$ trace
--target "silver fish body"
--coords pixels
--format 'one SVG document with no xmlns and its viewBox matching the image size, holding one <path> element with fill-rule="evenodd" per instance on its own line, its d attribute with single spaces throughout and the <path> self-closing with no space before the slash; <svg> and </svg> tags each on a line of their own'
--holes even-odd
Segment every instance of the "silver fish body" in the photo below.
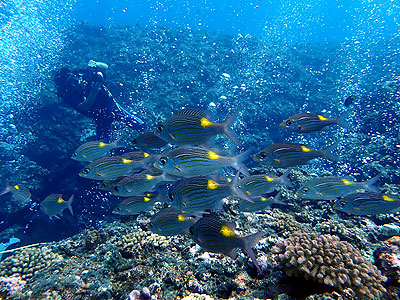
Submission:
<svg viewBox="0 0 400 300">
<path fill-rule="evenodd" d="M 148 193 L 142 196 L 133 196 L 125 199 L 117 205 L 117 206 L 113 211 L 114 214 L 123 215 L 133 215 L 138 214 L 142 212 L 148 211 L 155 203 L 159 198 L 159 194 L 157 193 Z"/>
<path fill-rule="evenodd" d="M 72 215 L 73 215 L 73 210 L 71 205 L 73 201 L 74 197 L 74 195 L 71 196 L 68 201 L 66 201 L 62 198 L 62 194 L 51 194 L 45 198 L 40 204 L 40 207 L 42 211 L 52 219 L 53 217 L 58 218 L 62 217 L 62 214 L 65 209 L 69 209 Z"/>
<path fill-rule="evenodd" d="M 74 152 L 71 158 L 78 161 L 89 162 L 91 162 L 106 155 L 109 151 L 114 150 L 112 149 L 123 147 L 123 146 L 119 144 L 119 138 L 118 140 L 112 143 L 106 143 L 99 141 L 95 141 L 87 142 L 78 147 Z"/>
<path fill-rule="evenodd" d="M 153 132 L 147 132 L 149 133 L 144 133 L 138 136 L 134 139 L 132 140 L 131 145 L 135 147 L 144 150 L 160 149 L 168 144 L 168 142 L 163 139 L 159 137 Z"/>
<path fill-rule="evenodd" d="M 394 196 L 378 193 L 373 193 L 368 192 L 364 193 L 357 193 L 348 195 L 343 198 L 338 200 L 334 202 L 333 207 L 336 209 L 351 215 L 372 215 L 389 213 L 393 213 L 398 211 L 400 207 L 400 199 Z"/>
<path fill-rule="evenodd" d="M 191 225 L 194 225 L 195 219 L 190 217 L 186 217 L 182 212 L 177 209 L 172 207 L 162 209 L 154 218 L 153 217 L 151 222 L 152 224 L 151 231 L 160 235 L 167 236 L 171 236 L 183 234 L 187 234 Z"/>
</svg>

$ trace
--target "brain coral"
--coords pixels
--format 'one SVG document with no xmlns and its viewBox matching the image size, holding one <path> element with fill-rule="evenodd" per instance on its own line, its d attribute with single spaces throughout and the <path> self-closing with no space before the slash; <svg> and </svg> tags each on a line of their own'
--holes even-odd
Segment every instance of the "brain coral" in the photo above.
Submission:
<svg viewBox="0 0 400 300">
<path fill-rule="evenodd" d="M 341 292 L 350 287 L 362 300 L 367 298 L 374 299 L 380 298 L 387 293 L 381 282 L 386 281 L 386 277 L 382 276 L 380 271 L 373 265 L 355 248 L 347 242 L 341 241 L 338 237 L 330 235 L 318 235 L 314 233 L 296 233 L 287 239 L 280 241 L 271 249 L 272 253 L 271 259 L 275 265 L 279 265 L 283 267 L 287 275 L 303 276 L 307 279 L 311 279 L 336 288 Z"/>
</svg>

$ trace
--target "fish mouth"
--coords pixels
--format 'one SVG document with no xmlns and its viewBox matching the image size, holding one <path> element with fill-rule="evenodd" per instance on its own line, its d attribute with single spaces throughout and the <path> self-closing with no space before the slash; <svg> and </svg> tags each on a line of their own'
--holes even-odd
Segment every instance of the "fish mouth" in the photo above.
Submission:
<svg viewBox="0 0 400 300">
<path fill-rule="evenodd" d="M 254 156 L 253 159 L 255 161 L 260 162 L 260 161 L 257 156 Z"/>
<path fill-rule="evenodd" d="M 283 122 L 280 124 L 280 127 L 285 128 L 285 126 Z"/>
<path fill-rule="evenodd" d="M 333 206 L 333 208 L 338 209 L 338 207 L 335 203 Z"/>
</svg>

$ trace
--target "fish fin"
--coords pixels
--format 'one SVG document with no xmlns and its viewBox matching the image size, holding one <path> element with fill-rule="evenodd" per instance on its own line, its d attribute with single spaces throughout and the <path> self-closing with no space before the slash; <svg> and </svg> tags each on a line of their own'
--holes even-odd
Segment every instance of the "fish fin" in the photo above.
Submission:
<svg viewBox="0 0 400 300">
<path fill-rule="evenodd" d="M 126 134 L 122 134 L 122 135 L 118 137 L 115 141 L 110 144 L 114 145 L 112 146 L 116 148 L 121 148 L 126 147 L 128 146 L 126 142 L 125 143 L 124 139 L 126 136 Z"/>
<path fill-rule="evenodd" d="M 74 193 L 69 199 L 67 202 L 67 206 L 72 215 L 73 215 L 73 210 L 72 205 L 71 205 L 74 199 Z"/>
<path fill-rule="evenodd" d="M 263 233 L 264 232 L 260 231 L 256 233 L 242 238 L 243 246 L 243 248 L 247 254 L 248 254 L 256 268 L 259 273 L 261 273 L 261 270 L 259 265 L 257 262 L 255 254 L 252 248 L 253 247 L 257 244 L 262 237 Z"/>
<path fill-rule="evenodd" d="M 232 166 L 234 168 L 239 171 L 243 174 L 247 176 L 251 175 L 250 174 L 247 168 L 247 167 L 242 163 L 248 159 L 250 152 L 251 151 L 246 151 L 244 152 L 239 154 L 232 158 L 233 161 Z"/>
<path fill-rule="evenodd" d="M 351 130 L 351 126 L 349 124 L 346 120 L 351 114 L 354 111 L 350 110 L 347 110 L 337 118 L 335 119 L 337 124 L 342 127 L 346 129 Z"/>
<path fill-rule="evenodd" d="M 376 175 L 376 176 L 370 179 L 365 181 L 363 185 L 364 189 L 368 191 L 373 192 L 379 193 L 381 192 L 377 187 L 373 186 L 379 179 L 380 177 L 380 175 Z"/>
<path fill-rule="evenodd" d="M 335 154 L 331 152 L 335 149 L 336 149 L 337 145 L 337 143 L 335 143 L 322 150 L 320 150 L 322 154 L 322 156 L 334 162 L 339 161 L 339 157 Z"/>
<path fill-rule="evenodd" d="M 4 184 L 2 184 L 0 191 L 0 196 L 1 196 L 10 192 L 11 191 L 11 187 L 8 181 L 9 180 L 5 180 Z"/>
<path fill-rule="evenodd" d="M 204 111 L 200 109 L 194 108 L 184 108 L 176 113 L 176 115 L 192 115 L 199 116 L 207 118 L 208 116 L 207 112 Z"/>
<path fill-rule="evenodd" d="M 221 124 L 223 132 L 226 136 L 234 142 L 237 146 L 242 147 L 242 145 L 236 135 L 230 128 L 236 120 L 236 119 L 239 112 L 238 110 L 230 116 L 226 121 Z"/>
<path fill-rule="evenodd" d="M 272 201 L 271 205 L 273 204 L 288 205 L 287 203 L 281 200 L 281 192 L 278 192 L 277 196 L 276 194 Z"/>
<path fill-rule="evenodd" d="M 241 174 L 241 170 L 242 169 L 238 170 L 233 180 L 230 184 L 230 186 L 232 193 L 233 194 L 242 199 L 252 203 L 254 202 L 243 190 L 238 187 L 239 177 L 240 172 Z"/>
<path fill-rule="evenodd" d="M 226 253 L 227 256 L 233 259 L 236 259 L 237 255 L 237 251 L 235 248 L 230 251 L 231 252 Z"/>
<path fill-rule="evenodd" d="M 289 178 L 290 173 L 290 169 L 288 170 L 278 178 L 279 182 L 284 185 L 288 187 L 293 188 L 294 186 L 291 182 Z"/>
</svg>

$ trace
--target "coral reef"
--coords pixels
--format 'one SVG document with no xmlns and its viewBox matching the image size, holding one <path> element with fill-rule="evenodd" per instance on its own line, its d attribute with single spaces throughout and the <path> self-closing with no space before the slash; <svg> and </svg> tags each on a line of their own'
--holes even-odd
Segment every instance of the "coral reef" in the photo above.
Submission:
<svg viewBox="0 0 400 300">
<path fill-rule="evenodd" d="M 358 297 L 373 299 L 380 298 L 387 292 L 381 282 L 386 281 L 386 277 L 357 250 L 348 242 L 342 241 L 336 236 L 301 233 L 295 233 L 288 239 L 278 242 L 271 250 L 272 254 L 271 259 L 275 265 L 279 265 L 283 267 L 287 275 L 301 276 L 336 288 L 340 291 L 344 291 L 347 288 L 352 288 Z"/>
</svg>

